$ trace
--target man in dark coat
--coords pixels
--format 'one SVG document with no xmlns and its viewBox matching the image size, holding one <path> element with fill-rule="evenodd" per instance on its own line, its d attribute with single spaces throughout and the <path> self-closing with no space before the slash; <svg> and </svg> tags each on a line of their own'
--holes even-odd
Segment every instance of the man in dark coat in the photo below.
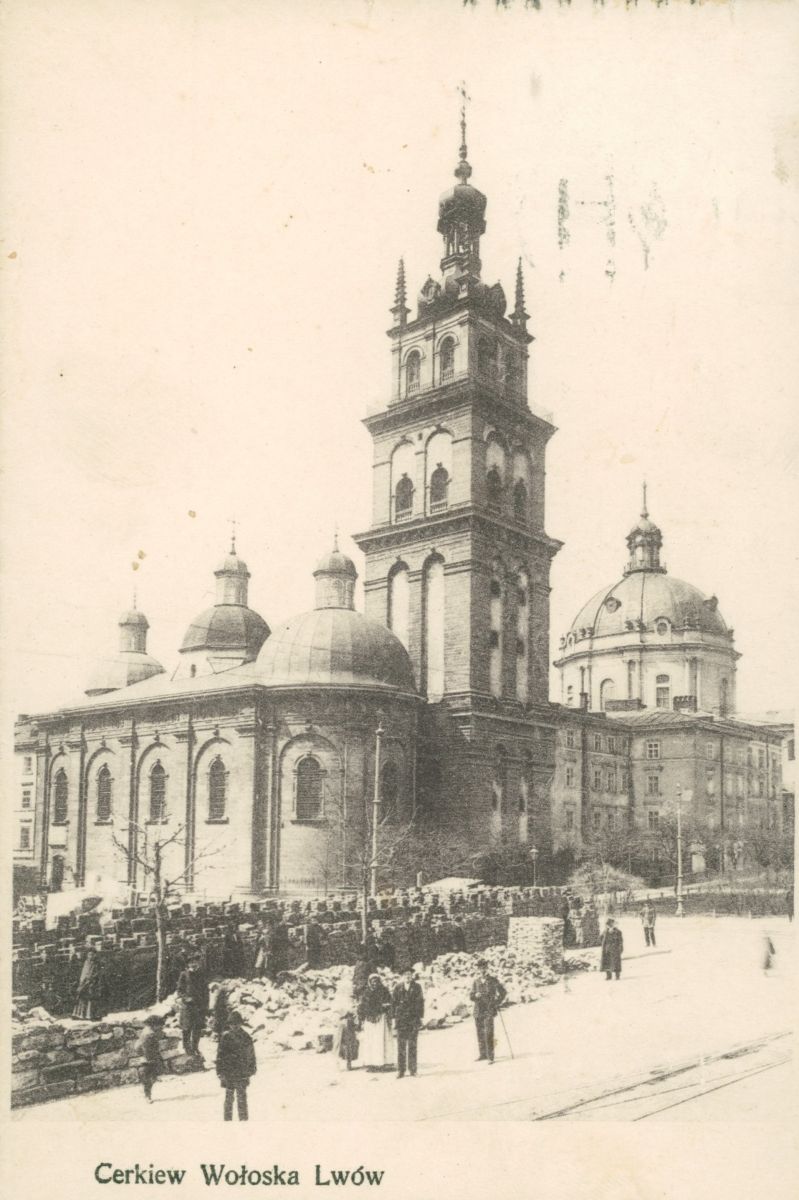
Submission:
<svg viewBox="0 0 799 1200">
<path fill-rule="evenodd" d="M 232 921 L 225 929 L 223 951 L 223 974 L 229 978 L 236 978 L 243 977 L 245 973 L 245 960 L 244 945 L 238 928 Z"/>
<path fill-rule="evenodd" d="M 473 1010 L 479 1050 L 478 1061 L 487 1061 L 492 1064 L 494 1060 L 494 1018 L 507 997 L 506 990 L 497 978 L 489 973 L 486 960 L 478 960 L 478 975 L 473 984 L 470 996 L 473 1003 Z"/>
<path fill-rule="evenodd" d="M 601 951 L 600 970 L 604 971 L 608 982 L 614 973 L 617 981 L 620 978 L 623 948 L 623 937 L 621 931 L 616 925 L 613 918 L 608 918 L 601 942 Z"/>
<path fill-rule="evenodd" d="M 411 1076 L 417 1075 L 417 1057 L 418 1035 L 424 1014 L 424 1001 L 422 989 L 415 977 L 413 970 L 409 968 L 404 973 L 402 981 L 394 989 L 392 997 L 392 1016 L 397 1042 L 398 1064 L 398 1078 L 403 1078 L 407 1070 Z"/>
<path fill-rule="evenodd" d="M 306 961 L 310 969 L 320 969 L 323 964 L 323 950 L 325 942 L 325 934 L 323 928 L 318 922 L 311 918 L 305 926 Z"/>
<path fill-rule="evenodd" d="M 179 1003 L 180 1025 L 185 1053 L 198 1056 L 199 1041 L 204 1029 L 209 1007 L 209 992 L 208 981 L 202 968 L 199 956 L 194 956 L 179 977 L 177 987 L 177 995 Z"/>
<path fill-rule="evenodd" d="M 266 972 L 271 981 L 275 981 L 278 975 L 288 970 L 289 946 L 289 934 L 288 927 L 280 916 L 269 932 L 267 944 L 266 959 Z"/>
<path fill-rule="evenodd" d="M 232 1011 L 228 1018 L 228 1028 L 222 1035 L 219 1042 L 216 1061 L 216 1069 L 221 1085 L 225 1090 L 224 1111 L 224 1121 L 232 1121 L 234 1095 L 236 1099 L 239 1122 L 248 1120 L 247 1088 L 251 1078 L 256 1072 L 256 1060 L 253 1040 L 244 1029 L 242 1016 L 236 1011 Z"/>
</svg>

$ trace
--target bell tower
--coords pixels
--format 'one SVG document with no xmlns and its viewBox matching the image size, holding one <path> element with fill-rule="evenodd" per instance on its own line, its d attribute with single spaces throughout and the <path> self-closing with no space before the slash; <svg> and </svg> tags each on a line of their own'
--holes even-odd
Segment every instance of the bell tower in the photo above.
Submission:
<svg viewBox="0 0 799 1200">
<path fill-rule="evenodd" d="M 404 262 L 400 260 L 392 315 L 390 387 L 384 406 L 364 419 L 374 444 L 372 521 L 369 529 L 354 536 L 365 557 L 365 615 L 388 625 L 405 644 L 414 665 L 417 686 L 473 746 L 503 738 L 507 754 L 521 758 L 521 746 L 536 736 L 531 723 L 536 712 L 548 721 L 549 611 L 549 565 L 560 544 L 545 533 L 545 452 L 554 428 L 549 415 L 527 404 L 527 374 L 530 343 L 521 259 L 516 274 L 513 311 L 508 315 L 504 288 L 483 282 L 479 242 L 486 229 L 486 196 L 472 185 L 463 109 L 456 183 L 440 197 L 437 228 L 444 242 L 439 278 L 427 277 L 417 296 L 415 314 L 409 306 Z"/>
</svg>

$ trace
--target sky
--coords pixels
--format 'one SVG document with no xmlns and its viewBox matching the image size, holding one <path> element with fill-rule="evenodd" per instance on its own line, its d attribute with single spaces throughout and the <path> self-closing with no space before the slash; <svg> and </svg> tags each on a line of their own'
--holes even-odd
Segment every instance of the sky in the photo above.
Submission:
<svg viewBox="0 0 799 1200">
<path fill-rule="evenodd" d="M 517 257 L 523 258 L 531 330 L 530 401 L 554 415 L 547 467 L 547 532 L 565 543 L 552 570 L 552 651 L 589 595 L 620 577 L 644 477 L 670 572 L 717 596 L 740 652 L 738 700 L 740 711 L 791 708 L 796 657 L 796 393 L 797 82 L 790 51 L 799 26 L 796 4 L 746 3 L 593 8 L 461 6 L 458 0 L 300 3 L 224 2 L 26 4 L 5 5 L 2 300 L 6 337 L 3 355 L 3 746 L 9 748 L 13 713 L 48 710 L 81 694 L 95 662 L 117 647 L 117 618 L 136 592 L 151 625 L 148 649 L 170 669 L 190 619 L 213 602 L 213 571 L 237 519 L 238 546 L 251 571 L 250 602 L 272 626 L 313 604 L 311 570 L 335 533 L 362 573 L 362 557 L 348 536 L 370 522 L 371 444 L 361 418 L 388 398 L 390 310 L 399 256 L 404 256 L 411 297 L 438 268 L 437 202 L 457 162 L 459 81 L 467 81 L 472 182 L 488 195 L 482 278 L 512 291 Z"/>
</svg>

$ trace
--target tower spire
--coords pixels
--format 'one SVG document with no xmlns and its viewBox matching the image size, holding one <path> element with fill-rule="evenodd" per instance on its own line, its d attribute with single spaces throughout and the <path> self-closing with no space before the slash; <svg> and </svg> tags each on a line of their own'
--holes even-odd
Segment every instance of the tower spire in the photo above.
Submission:
<svg viewBox="0 0 799 1200">
<path fill-rule="evenodd" d="M 406 325 L 407 317 L 410 311 L 406 304 L 407 298 L 404 261 L 401 257 L 398 264 L 395 294 L 395 303 L 391 310 L 395 320 L 395 325 L 402 326 Z"/>
<path fill-rule="evenodd" d="M 467 93 L 465 83 L 462 81 L 458 89 L 462 99 L 460 114 L 461 144 L 459 150 L 459 162 L 454 173 L 464 185 L 472 174 L 472 169 L 467 160 L 466 126 L 466 105 L 470 98 Z"/>
<path fill-rule="evenodd" d="M 642 488 L 642 503 L 641 518 L 647 519 L 649 515 L 647 508 L 647 485 L 646 481 L 643 481 Z"/>
<path fill-rule="evenodd" d="M 230 518 L 231 530 L 231 537 L 230 554 L 236 554 L 236 528 L 237 522 L 235 518 Z"/>
</svg>

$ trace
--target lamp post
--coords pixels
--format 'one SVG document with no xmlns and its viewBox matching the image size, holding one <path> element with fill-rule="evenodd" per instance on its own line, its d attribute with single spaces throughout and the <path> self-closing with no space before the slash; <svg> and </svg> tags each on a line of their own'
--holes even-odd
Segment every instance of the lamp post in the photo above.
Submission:
<svg viewBox="0 0 799 1200">
<path fill-rule="evenodd" d="M 682 849 L 682 790 L 679 782 L 676 786 L 677 816 L 677 878 L 676 901 L 676 916 L 684 917 L 683 904 L 683 872 Z"/>
<path fill-rule="evenodd" d="M 370 889 L 370 897 L 375 898 L 377 894 L 377 866 L 378 844 L 378 822 L 380 799 L 380 779 L 382 739 L 384 734 L 384 729 L 380 720 L 376 731 L 375 762 L 371 840 Z"/>
<path fill-rule="evenodd" d="M 539 854 L 539 850 L 535 847 L 530 847 L 529 854 L 532 862 L 533 878 L 533 887 L 537 886 L 537 872 L 536 874 L 537 861 Z"/>
</svg>

